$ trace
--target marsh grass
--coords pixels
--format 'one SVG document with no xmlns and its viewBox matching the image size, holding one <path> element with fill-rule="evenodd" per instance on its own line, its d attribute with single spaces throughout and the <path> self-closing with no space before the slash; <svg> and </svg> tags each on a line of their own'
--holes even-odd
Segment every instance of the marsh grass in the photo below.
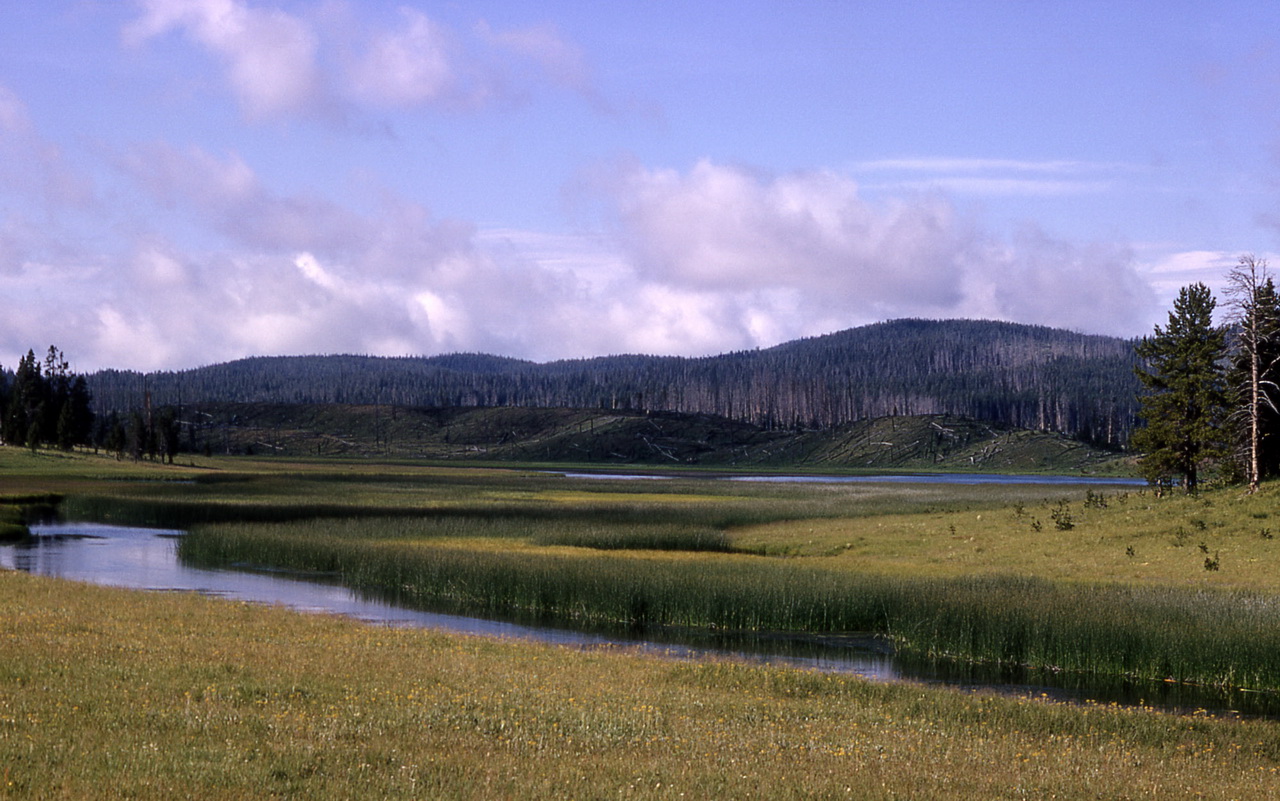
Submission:
<svg viewBox="0 0 1280 801">
<path fill-rule="evenodd" d="M 258 565 L 340 574 L 347 585 L 413 606 L 449 608 L 481 614 L 620 628 L 680 627 L 749 632 L 874 632 L 889 638 L 904 650 L 935 657 L 1261 690 L 1280 690 L 1280 599 L 1241 591 L 1069 583 L 1004 576 L 924 578 L 856 573 L 802 560 L 715 554 L 648 556 L 538 547 L 597 535 L 595 528 L 508 518 L 477 520 L 448 518 L 435 521 L 317 521 L 287 525 L 230 525 L 198 527 L 180 543 L 180 556 L 196 563 Z M 510 542 L 497 549 L 484 542 Z"/>
<path fill-rule="evenodd" d="M 0 542 L 11 542 L 24 540 L 31 535 L 24 520 L 23 511 L 20 506 L 9 504 L 0 504 Z"/>
<path fill-rule="evenodd" d="M 1273 798 L 1280 794 L 1280 741 L 1275 724 L 1013 699 L 909 685 L 875 685 L 858 679 L 721 662 L 678 663 L 612 650 L 584 650 L 369 626 L 352 621 L 186 595 L 139 593 L 3 572 L 0 578 L 0 796 L 6 798 L 618 798 L 861 798 L 1146 797 Z"/>
</svg>

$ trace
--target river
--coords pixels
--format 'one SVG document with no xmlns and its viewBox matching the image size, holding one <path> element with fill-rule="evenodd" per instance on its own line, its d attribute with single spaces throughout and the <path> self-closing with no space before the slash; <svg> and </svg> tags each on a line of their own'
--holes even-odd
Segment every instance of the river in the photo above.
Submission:
<svg viewBox="0 0 1280 801">
<path fill-rule="evenodd" d="M 187 591 L 257 603 L 278 604 L 304 611 L 340 614 L 378 625 L 427 627 L 468 634 L 527 639 L 576 647 L 623 647 L 680 659 L 725 658 L 805 669 L 854 674 L 878 681 L 918 681 L 1028 695 L 1044 695 L 1061 700 L 1152 706 L 1178 712 L 1198 710 L 1280 718 L 1280 699 L 1268 694 L 1244 693 L 1225 695 L 1174 684 L 1099 680 L 1037 672 L 976 668 L 972 666 L 914 662 L 895 655 L 881 641 L 869 636 L 719 638 L 666 631 L 639 638 L 408 609 L 363 595 L 338 584 L 336 577 L 308 576 L 271 571 L 206 569 L 186 565 L 177 558 L 176 541 L 184 532 L 91 523 L 52 523 L 32 526 L 33 538 L 27 543 L 0 546 L 0 568 L 101 584 L 154 591 Z"/>
</svg>

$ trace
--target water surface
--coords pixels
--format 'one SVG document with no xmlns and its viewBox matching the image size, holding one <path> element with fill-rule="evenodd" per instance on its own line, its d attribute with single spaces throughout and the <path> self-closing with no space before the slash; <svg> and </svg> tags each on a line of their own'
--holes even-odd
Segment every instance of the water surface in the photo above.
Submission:
<svg viewBox="0 0 1280 801">
<path fill-rule="evenodd" d="M 863 475 L 791 474 L 767 474 L 733 475 L 710 473 L 615 473 L 606 471 L 547 471 L 566 478 L 581 479 L 658 480 L 675 478 L 770 483 L 919 483 L 964 485 L 987 484 L 1040 484 L 1057 486 L 1076 485 L 1146 486 L 1148 482 L 1141 478 L 1024 474 L 941 473 L 869 474 Z"/>
</svg>

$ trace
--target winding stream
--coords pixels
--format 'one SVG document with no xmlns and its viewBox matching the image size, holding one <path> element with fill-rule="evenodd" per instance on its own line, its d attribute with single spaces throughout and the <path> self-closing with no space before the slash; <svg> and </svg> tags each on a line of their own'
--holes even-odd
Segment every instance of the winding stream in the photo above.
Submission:
<svg viewBox="0 0 1280 801">
<path fill-rule="evenodd" d="M 869 636 L 717 638 L 661 631 L 645 639 L 402 608 L 341 586 L 334 577 L 302 576 L 279 572 L 195 568 L 178 560 L 176 542 L 182 531 L 87 523 L 56 523 L 31 526 L 34 537 L 27 543 L 0 546 L 0 567 L 72 580 L 155 591 L 187 591 L 259 603 L 278 604 L 305 611 L 340 614 L 378 625 L 431 627 L 460 633 L 528 639 L 577 647 L 623 647 L 678 658 L 731 658 L 758 663 L 853 674 L 879 681 L 919 681 L 1029 695 L 1044 695 L 1061 700 L 1152 706 L 1182 713 L 1198 710 L 1280 718 L 1280 699 L 1271 694 L 1245 693 L 1223 694 L 1181 685 L 1100 680 L 1027 671 L 915 662 L 890 653 L 881 642 Z"/>
</svg>

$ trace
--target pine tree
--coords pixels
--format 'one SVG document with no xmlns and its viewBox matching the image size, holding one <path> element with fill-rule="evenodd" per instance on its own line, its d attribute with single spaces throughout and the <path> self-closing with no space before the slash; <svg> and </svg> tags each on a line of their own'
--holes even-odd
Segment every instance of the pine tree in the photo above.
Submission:
<svg viewBox="0 0 1280 801">
<path fill-rule="evenodd" d="M 3 426 L 3 439 L 6 443 L 19 446 L 31 444 L 28 440 L 32 434 L 40 435 L 39 417 L 41 413 L 45 392 L 45 387 L 38 361 L 30 349 L 20 361 L 15 375 Z"/>
<path fill-rule="evenodd" d="M 1221 454 L 1226 410 L 1225 379 L 1221 363 L 1225 355 L 1225 331 L 1214 325 L 1212 318 L 1216 303 L 1209 289 L 1201 282 L 1180 290 L 1165 329 L 1156 326 L 1153 335 L 1142 339 L 1135 349 L 1144 366 L 1135 371 L 1147 392 L 1140 399 L 1143 424 L 1133 435 L 1132 445 L 1146 455 L 1140 460 L 1140 470 L 1152 483 L 1166 483 L 1180 475 L 1187 493 L 1196 492 L 1202 470 L 1208 462 Z"/>
<path fill-rule="evenodd" d="M 72 423 L 72 439 L 74 444 L 87 445 L 92 441 L 95 424 L 95 417 L 92 407 L 92 397 L 84 376 L 80 375 L 75 377 L 71 385 L 68 401 Z"/>
</svg>

